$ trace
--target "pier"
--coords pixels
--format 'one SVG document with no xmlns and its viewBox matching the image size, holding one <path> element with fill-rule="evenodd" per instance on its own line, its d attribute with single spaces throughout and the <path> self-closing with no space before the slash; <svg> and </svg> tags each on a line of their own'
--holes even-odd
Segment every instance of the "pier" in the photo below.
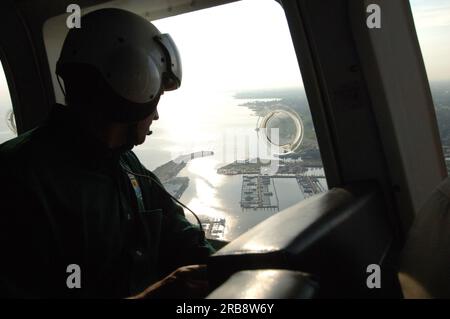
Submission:
<svg viewBox="0 0 450 319">
<path fill-rule="evenodd" d="M 243 177 L 241 193 L 241 200 L 240 204 L 243 209 L 262 209 L 279 210 L 279 203 L 278 198 L 273 180 L 270 176 L 258 175 L 253 176 L 245 175 Z"/>
<path fill-rule="evenodd" d="M 296 179 L 299 186 L 304 196 L 304 198 L 307 198 L 319 193 L 321 193 L 325 191 L 324 187 L 321 185 L 318 179 L 321 176 L 306 176 L 300 175 L 302 176 L 296 176 Z"/>
<path fill-rule="evenodd" d="M 303 195 L 305 199 L 316 194 L 324 192 L 326 190 L 319 181 L 320 178 L 324 178 L 324 176 L 312 176 L 287 174 L 269 175 L 264 175 L 257 174 L 253 175 L 243 175 L 241 193 L 241 199 L 240 204 L 243 209 L 260 209 L 279 210 L 279 200 L 274 180 L 280 178 L 295 178 L 299 187 L 299 190 Z"/>
</svg>

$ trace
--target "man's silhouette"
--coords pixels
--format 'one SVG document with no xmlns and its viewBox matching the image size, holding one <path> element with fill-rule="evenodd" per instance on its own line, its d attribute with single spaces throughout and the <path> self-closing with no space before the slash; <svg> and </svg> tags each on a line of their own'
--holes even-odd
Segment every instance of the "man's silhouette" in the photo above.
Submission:
<svg viewBox="0 0 450 319">
<path fill-rule="evenodd" d="M 145 169 L 131 149 L 145 140 L 152 122 L 158 119 L 157 104 L 163 92 L 178 88 L 181 83 L 181 64 L 177 49 L 170 36 L 162 34 L 150 23 L 138 15 L 119 9 L 102 9 L 82 16 L 82 29 L 71 29 L 66 37 L 57 66 L 57 75 L 63 79 L 67 106 L 56 105 L 45 123 L 0 146 L 0 179 L 3 185 L 0 197 L 1 212 L 0 223 L 0 294 L 6 297 L 126 297 L 134 296 L 171 297 L 201 297 L 206 290 L 203 274 L 197 272 L 201 267 L 191 266 L 175 271 L 180 266 L 203 263 L 213 250 L 200 230 L 185 219 L 183 209 L 177 205 L 163 188 L 155 175 Z M 67 282 L 69 265 L 79 265 L 81 288 L 69 288 Z"/>
</svg>

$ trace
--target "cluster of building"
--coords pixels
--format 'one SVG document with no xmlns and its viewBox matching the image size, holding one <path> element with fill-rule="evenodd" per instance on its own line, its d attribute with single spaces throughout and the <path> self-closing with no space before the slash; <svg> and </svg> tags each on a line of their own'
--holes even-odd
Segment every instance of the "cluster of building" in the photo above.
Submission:
<svg viewBox="0 0 450 319">
<path fill-rule="evenodd" d="M 164 188 L 173 196 L 178 199 L 180 199 L 186 189 L 188 188 L 189 184 L 189 178 L 187 177 L 175 177 L 167 181 L 163 182 Z"/>
<path fill-rule="evenodd" d="M 206 238 L 220 240 L 224 240 L 225 232 L 225 227 L 226 219 L 224 218 L 216 217 L 202 216 L 200 217 L 202 224 L 203 229 L 205 232 Z"/>
<path fill-rule="evenodd" d="M 245 209 L 274 209 L 279 210 L 279 202 L 275 187 L 272 180 L 270 176 L 260 175 L 244 175 L 243 178 L 241 193 L 241 207 Z"/>
<path fill-rule="evenodd" d="M 445 161 L 447 169 L 448 174 L 450 177 L 450 146 L 448 146 L 444 145 L 443 148 Z"/>
<path fill-rule="evenodd" d="M 268 167 L 270 171 L 275 165 L 277 174 L 300 174 L 306 172 L 305 162 L 296 160 L 288 159 L 283 159 L 275 160 L 277 162 L 275 163 L 268 161 L 263 161 L 259 160 L 247 161 L 236 161 L 220 168 L 217 171 L 218 174 L 227 175 L 257 174 L 261 174 L 261 172 Z M 313 164 L 308 166 L 314 166 Z"/>
<path fill-rule="evenodd" d="M 298 184 L 300 190 L 303 194 L 304 198 L 307 198 L 316 194 L 324 192 L 326 190 L 319 180 L 320 176 L 290 175 L 285 174 L 283 175 L 262 175 L 244 175 L 242 183 L 241 198 L 240 204 L 243 209 L 274 209 L 279 210 L 279 201 L 274 181 L 275 178 L 295 178 Z"/>
<path fill-rule="evenodd" d="M 324 192 L 325 190 L 319 180 L 316 176 L 297 176 L 296 179 L 299 186 L 304 196 L 304 198 L 307 198 L 316 194 Z"/>
</svg>

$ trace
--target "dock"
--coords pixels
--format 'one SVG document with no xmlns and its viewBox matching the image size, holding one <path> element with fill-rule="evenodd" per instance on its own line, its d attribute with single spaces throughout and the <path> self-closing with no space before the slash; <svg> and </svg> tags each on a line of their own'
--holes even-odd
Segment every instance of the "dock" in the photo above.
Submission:
<svg viewBox="0 0 450 319">
<path fill-rule="evenodd" d="M 240 204 L 243 209 L 260 209 L 279 210 L 279 202 L 275 186 L 273 180 L 270 176 L 260 175 L 244 175 L 243 177 L 241 193 L 241 200 Z"/>
<path fill-rule="evenodd" d="M 305 199 L 316 194 L 326 191 L 325 187 L 320 183 L 319 179 L 325 176 L 318 176 L 296 175 L 288 174 L 266 175 L 256 174 L 254 175 L 243 175 L 242 182 L 240 206 L 245 210 L 248 209 L 260 209 L 279 210 L 279 200 L 274 180 L 275 179 L 283 178 L 296 179 L 300 191 Z"/>
</svg>

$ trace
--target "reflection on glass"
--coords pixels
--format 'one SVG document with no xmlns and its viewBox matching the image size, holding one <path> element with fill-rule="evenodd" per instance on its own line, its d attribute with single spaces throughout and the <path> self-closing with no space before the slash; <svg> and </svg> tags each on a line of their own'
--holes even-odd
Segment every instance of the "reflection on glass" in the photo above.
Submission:
<svg viewBox="0 0 450 319">
<path fill-rule="evenodd" d="M 9 91 L 7 83 L 2 64 L 0 62 L 0 144 L 10 139 L 15 137 L 17 133 L 16 128 L 14 116 L 12 109 L 12 105 Z"/>
<path fill-rule="evenodd" d="M 268 142 L 280 147 L 280 148 L 283 153 L 287 153 L 295 151 L 301 144 L 303 137 L 303 125 L 300 116 L 295 112 L 282 109 L 276 109 L 268 113 L 261 122 L 259 129 L 262 129 L 266 136 Z M 272 135 L 276 132 L 276 136 Z"/>
<path fill-rule="evenodd" d="M 8 111 L 5 118 L 6 118 L 7 125 L 11 132 L 12 132 L 17 135 L 17 130 L 14 113 L 12 109 Z"/>
</svg>

